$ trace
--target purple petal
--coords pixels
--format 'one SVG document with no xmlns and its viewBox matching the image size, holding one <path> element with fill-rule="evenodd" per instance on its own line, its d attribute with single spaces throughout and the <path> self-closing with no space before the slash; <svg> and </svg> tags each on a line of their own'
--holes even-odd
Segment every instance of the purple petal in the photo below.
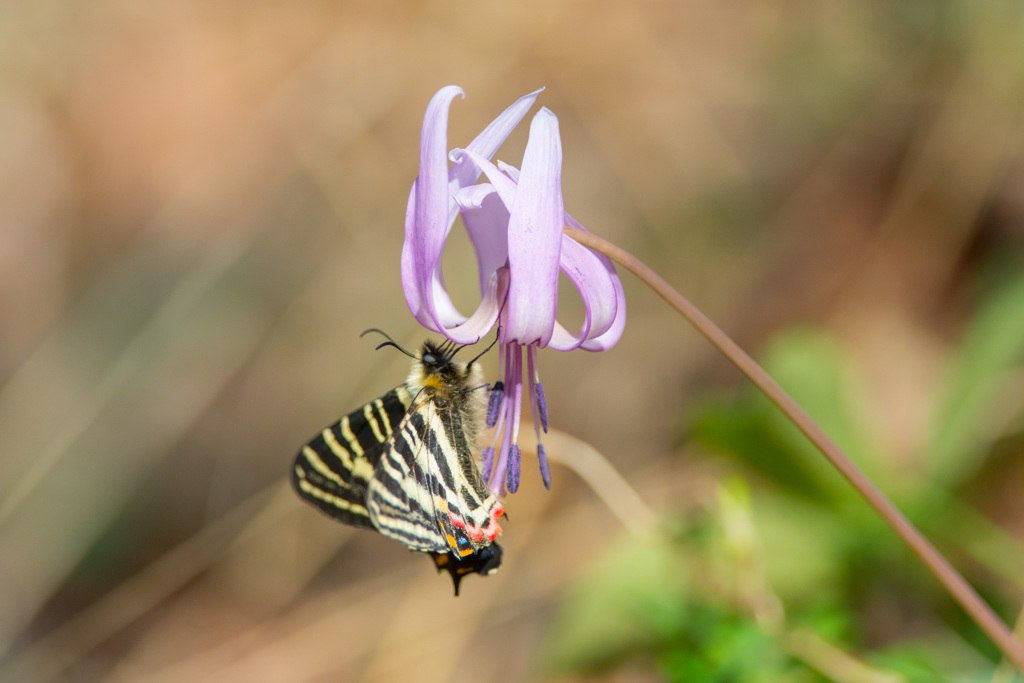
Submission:
<svg viewBox="0 0 1024 683">
<path fill-rule="evenodd" d="M 471 151 L 489 160 L 532 106 L 543 88 L 522 97 L 510 106 L 488 125 L 466 148 Z M 453 185 L 452 191 L 473 184 L 479 176 L 480 170 L 471 164 L 456 163 L 450 173 L 450 178 Z"/>
<path fill-rule="evenodd" d="M 498 169 L 518 184 L 520 174 L 519 169 L 511 165 L 499 160 L 497 164 Z"/>
<path fill-rule="evenodd" d="M 485 200 L 496 192 L 492 186 L 486 182 L 461 188 L 454 195 L 454 200 L 461 212 L 470 212 L 477 211 L 481 209 Z M 457 158 L 461 158 L 461 150 L 457 150 L 453 153 Z"/>
<path fill-rule="evenodd" d="M 419 173 L 415 183 L 414 226 L 413 248 L 419 257 L 416 264 L 419 277 L 424 278 L 433 274 L 441 254 L 449 223 L 450 196 L 448 190 L 448 166 L 447 127 L 450 104 L 455 97 L 465 93 L 456 86 L 448 86 L 437 92 L 428 105 L 422 129 Z M 427 298 L 428 308 L 431 301 Z"/>
<path fill-rule="evenodd" d="M 568 332 L 560 325 L 556 326 L 550 345 L 554 350 L 567 351 L 577 348 L 591 336 L 596 336 L 607 330 L 614 321 L 617 310 L 617 302 L 614 285 L 605 266 L 595 253 L 563 235 L 562 250 L 560 257 L 560 268 L 575 287 L 583 301 L 585 309 L 585 318 L 578 333 L 574 334 Z"/>
<path fill-rule="evenodd" d="M 614 292 L 615 300 L 614 317 L 606 328 L 596 321 L 591 330 L 590 338 L 581 345 L 584 350 L 593 351 L 603 351 L 611 348 L 617 343 L 624 329 L 626 317 L 626 308 L 624 291 L 619 277 L 612 261 L 606 255 L 596 252 L 591 252 L 600 261 L 606 272 Z M 566 214 L 567 225 L 587 232 L 585 228 L 571 216 Z"/>
<path fill-rule="evenodd" d="M 494 164 L 487 159 L 467 149 L 456 149 L 451 152 L 451 157 L 459 162 L 465 161 L 470 162 L 483 173 L 499 196 L 506 208 L 510 212 L 515 200 L 517 185 L 515 181 L 505 174 Z"/>
<path fill-rule="evenodd" d="M 615 287 L 617 307 L 615 317 L 610 327 L 603 334 L 585 341 L 580 348 L 589 351 L 603 351 L 612 348 L 620 338 L 623 332 L 626 320 L 626 313 L 625 296 L 618 275 L 614 272 L 614 267 L 610 262 L 606 265 L 610 270 L 610 276 Z"/>
<path fill-rule="evenodd" d="M 539 466 L 543 482 L 546 489 L 550 491 L 551 483 L 551 478 L 548 460 L 543 445 L 538 443 L 537 449 Z"/>
<path fill-rule="evenodd" d="M 453 98 L 464 94 L 458 86 L 447 86 L 436 93 L 428 105 L 422 128 L 419 172 L 407 206 L 406 231 L 402 257 L 402 281 L 410 309 L 421 323 L 432 329 L 455 323 L 451 316 L 454 310 L 440 280 L 439 263 L 449 225 L 449 210 L 451 202 L 448 190 L 447 131 L 448 112 Z M 445 320 L 439 319 L 435 296 L 445 314 Z"/>
<path fill-rule="evenodd" d="M 565 352 L 580 347 L 589 350 L 604 350 L 614 345 L 621 335 L 625 322 L 625 299 L 620 280 L 611 261 L 604 255 L 589 249 L 563 235 L 562 251 L 560 259 L 560 267 L 577 289 L 585 305 L 586 317 L 579 333 L 574 335 L 557 324 L 549 347 Z M 567 225 L 583 230 L 583 226 L 566 213 L 565 220 Z"/>
<path fill-rule="evenodd" d="M 486 335 L 494 326 L 498 319 L 503 303 L 506 299 L 509 284 L 508 271 L 503 268 L 496 273 L 492 273 L 489 279 L 480 304 L 472 316 L 460 324 L 452 327 L 445 327 L 440 330 L 447 338 L 460 344 L 474 344 Z"/>
<path fill-rule="evenodd" d="M 506 483 L 506 487 L 509 493 L 515 493 L 518 489 L 520 481 L 520 473 L 521 455 L 519 447 L 513 443 L 510 448 L 509 453 L 507 474 Z"/>
<path fill-rule="evenodd" d="M 508 257 L 507 232 L 509 213 L 491 184 L 482 184 L 461 190 L 456 197 L 456 201 L 459 205 L 464 225 L 476 253 L 482 291 L 485 287 L 487 278 L 499 268 L 504 266 Z"/>
<path fill-rule="evenodd" d="M 467 148 L 485 157 L 490 159 L 532 106 L 544 88 L 542 87 L 520 98 L 506 109 L 497 117 L 469 144 Z"/>
<path fill-rule="evenodd" d="M 433 318 L 443 328 L 450 328 L 461 324 L 466 320 L 466 316 L 459 312 L 447 293 L 441 270 L 441 263 L 440 258 L 430 278 L 430 296 L 428 296 L 428 312 L 432 310 Z"/>
<path fill-rule="evenodd" d="M 587 249 L 563 235 L 560 267 L 577 288 L 585 303 L 586 318 L 579 334 L 573 335 L 557 322 L 548 345 L 556 350 L 565 351 L 581 348 L 592 351 L 606 350 L 612 347 L 621 336 L 625 323 L 625 296 L 613 263 L 604 255 Z M 511 205 L 516 191 L 515 182 L 519 179 L 520 171 L 513 166 L 500 162 L 495 166 L 477 156 L 469 155 L 488 177 L 506 205 Z M 563 216 L 566 225 L 586 231 L 584 227 L 568 214 Z"/>
<path fill-rule="evenodd" d="M 418 255 L 415 251 L 413 244 L 413 239 L 416 232 L 414 207 L 416 188 L 414 183 L 408 202 L 407 207 L 405 230 L 405 238 L 401 255 L 401 276 L 403 290 L 408 307 L 418 322 L 425 327 L 435 332 L 439 331 L 438 325 L 431 317 L 425 303 L 425 285 L 422 281 L 417 268 Z"/>
<path fill-rule="evenodd" d="M 474 245 L 481 260 L 480 284 L 485 300 L 468 320 L 456 308 L 446 292 L 441 271 L 441 255 L 457 209 L 452 195 L 480 172 L 472 167 L 448 169 L 447 121 L 451 102 L 464 92 L 456 86 L 447 86 L 436 93 L 428 105 L 422 128 L 419 173 L 408 202 L 406 218 L 406 233 L 401 262 L 403 288 L 408 306 L 418 321 L 429 329 L 443 332 L 452 339 L 464 343 L 474 341 L 493 326 L 497 319 L 494 301 L 486 300 L 493 272 L 505 262 L 503 236 L 500 249 L 493 247 L 495 240 L 485 242 L 479 235 L 484 226 L 477 225 Z M 533 104 L 539 91 L 520 99 L 499 116 L 470 144 L 471 148 L 488 156 L 492 155 Z M 487 209 L 485 226 L 493 226 L 496 214 L 502 225 L 507 225 L 500 206 Z M 504 300 L 503 292 L 498 292 L 497 310 Z"/>
<path fill-rule="evenodd" d="M 560 183 L 561 162 L 562 158 L 557 118 L 545 107 L 533 119 L 509 223 L 509 260 L 511 279 L 504 326 L 501 331 L 504 341 L 514 340 L 523 344 L 538 342 L 541 347 L 548 345 L 554 328 L 557 304 L 558 266 L 561 247 L 564 211 Z"/>
<path fill-rule="evenodd" d="M 407 212 L 406 231 L 406 239 L 404 243 L 401 258 L 401 274 L 404 294 L 410 310 L 419 322 L 429 329 L 440 333 L 444 327 L 457 325 L 465 320 L 465 316 L 458 312 L 444 288 L 440 270 L 440 256 L 432 273 L 420 274 L 417 270 L 417 255 L 414 247 L 409 238 L 416 230 L 412 225 L 412 211 Z M 411 207 L 415 190 L 415 186 L 409 198 Z"/>
</svg>

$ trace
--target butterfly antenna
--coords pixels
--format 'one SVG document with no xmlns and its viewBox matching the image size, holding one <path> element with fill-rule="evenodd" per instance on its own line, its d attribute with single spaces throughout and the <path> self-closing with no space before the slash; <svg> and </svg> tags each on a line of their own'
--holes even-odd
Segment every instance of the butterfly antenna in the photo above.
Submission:
<svg viewBox="0 0 1024 683">
<path fill-rule="evenodd" d="M 463 347 L 464 349 L 466 345 L 458 344 L 449 340 L 448 340 L 444 346 L 445 350 L 445 354 L 449 360 L 453 358 Z"/>
<path fill-rule="evenodd" d="M 387 346 L 392 346 L 404 354 L 414 359 L 418 357 L 411 353 L 397 343 L 385 332 L 377 328 L 370 328 L 364 331 L 359 335 L 362 337 L 369 333 L 374 332 L 378 333 L 385 337 L 388 341 L 382 343 L 375 348 L 375 351 Z"/>
<path fill-rule="evenodd" d="M 471 367 L 475 362 L 485 354 L 496 344 L 498 340 L 497 335 L 494 340 L 479 354 L 471 360 L 469 362 L 467 365 L 467 369 Z"/>
</svg>

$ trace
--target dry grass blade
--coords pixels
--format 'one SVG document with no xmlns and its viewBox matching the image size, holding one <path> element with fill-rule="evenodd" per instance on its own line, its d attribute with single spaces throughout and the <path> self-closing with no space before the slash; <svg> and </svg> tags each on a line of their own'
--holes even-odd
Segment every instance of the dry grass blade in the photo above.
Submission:
<svg viewBox="0 0 1024 683">
<path fill-rule="evenodd" d="M 599 498 L 616 516 L 629 531 L 639 536 L 647 535 L 657 529 L 657 517 L 635 490 L 596 448 L 557 429 L 552 429 L 545 436 L 550 458 L 574 471 L 594 492 Z"/>
</svg>

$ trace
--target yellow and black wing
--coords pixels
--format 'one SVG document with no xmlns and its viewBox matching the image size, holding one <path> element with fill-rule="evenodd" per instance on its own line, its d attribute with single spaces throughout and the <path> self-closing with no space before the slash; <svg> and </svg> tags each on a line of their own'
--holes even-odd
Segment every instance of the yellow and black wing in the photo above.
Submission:
<svg viewBox="0 0 1024 683">
<path fill-rule="evenodd" d="M 437 396 L 430 388 L 420 392 L 386 446 L 368 486 L 367 507 L 372 524 L 383 534 L 396 539 L 414 549 L 431 552 L 450 552 L 457 559 L 465 558 L 490 545 L 501 531 L 497 520 L 504 512 L 502 506 L 482 482 L 461 422 L 461 413 L 456 405 Z"/>
<path fill-rule="evenodd" d="M 401 385 L 324 429 L 304 446 L 296 457 L 291 478 L 293 486 L 299 496 L 333 518 L 353 526 L 374 527 L 366 507 L 367 489 L 386 445 L 405 415 L 413 398 L 405 386 Z"/>
<path fill-rule="evenodd" d="M 346 524 L 374 529 L 412 549 L 429 552 L 437 568 L 449 570 L 457 596 L 461 579 L 469 573 L 492 574 L 500 567 L 502 550 L 493 540 L 502 531 L 497 521 L 505 511 L 481 480 L 457 407 L 440 399 L 430 390 L 421 390 L 415 398 L 404 383 L 322 430 L 296 456 L 291 480 L 299 496 L 331 517 Z"/>
</svg>

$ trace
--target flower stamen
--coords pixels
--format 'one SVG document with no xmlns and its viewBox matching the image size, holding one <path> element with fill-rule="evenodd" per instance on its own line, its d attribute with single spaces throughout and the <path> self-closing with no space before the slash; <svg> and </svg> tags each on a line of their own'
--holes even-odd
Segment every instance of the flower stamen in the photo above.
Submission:
<svg viewBox="0 0 1024 683">
<path fill-rule="evenodd" d="M 544 432 L 547 433 L 549 425 L 544 392 L 542 385 L 538 377 L 535 382 L 534 401 L 535 399 L 539 414 L 540 424 Z"/>
<path fill-rule="evenodd" d="M 546 489 L 550 491 L 551 483 L 551 476 L 548 461 L 544 447 L 538 440 L 537 448 L 539 467 L 543 482 Z"/>
<path fill-rule="evenodd" d="M 486 424 L 487 428 L 493 428 L 497 423 L 502 402 L 504 395 L 504 382 L 499 379 L 491 388 L 489 395 L 486 417 Z"/>
<path fill-rule="evenodd" d="M 531 408 L 537 442 L 537 447 L 539 466 L 545 488 L 550 490 L 550 472 L 545 451 L 541 442 L 541 427 L 546 434 L 548 430 L 548 420 L 543 388 L 540 382 L 536 364 L 537 347 L 532 344 L 528 349 L 528 375 L 530 384 Z"/>
<path fill-rule="evenodd" d="M 493 444 L 486 447 L 482 454 L 482 477 L 485 484 L 489 482 L 494 465 L 495 451 Z"/>
<path fill-rule="evenodd" d="M 506 487 L 510 493 L 515 493 L 519 487 L 521 453 L 517 444 L 521 417 L 522 385 L 522 346 L 518 344 L 508 344 L 511 359 L 512 395 L 509 407 L 511 434 L 511 441 L 508 462 L 509 466 Z"/>
<path fill-rule="evenodd" d="M 521 454 L 519 447 L 513 443 L 510 448 L 506 483 L 506 487 L 509 493 L 514 493 L 518 490 L 520 478 Z"/>
</svg>

